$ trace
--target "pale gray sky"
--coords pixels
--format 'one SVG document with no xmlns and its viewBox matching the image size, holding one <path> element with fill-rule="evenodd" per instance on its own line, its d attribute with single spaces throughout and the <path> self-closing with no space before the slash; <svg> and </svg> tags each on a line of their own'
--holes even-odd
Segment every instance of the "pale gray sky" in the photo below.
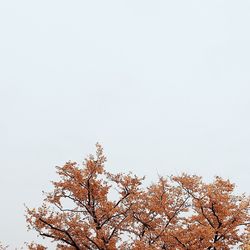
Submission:
<svg viewBox="0 0 250 250">
<path fill-rule="evenodd" d="M 94 145 L 97 140 L 104 145 L 109 161 L 107 166 L 110 171 L 132 171 L 140 175 L 146 175 L 149 182 L 155 180 L 158 174 L 177 174 L 184 171 L 193 174 L 203 175 L 208 180 L 217 174 L 229 179 L 236 183 L 240 192 L 249 192 L 250 157 L 250 2 L 246 0 L 238 1 L 225 0 L 193 1 L 182 0 L 166 1 L 129 0 L 123 1 L 71 1 L 57 0 L 29 1 L 9 0 L 0 2 L 0 107 L 1 117 L 0 130 L 1 170 L 0 182 L 1 198 L 0 224 L 1 240 L 18 247 L 22 242 L 36 239 L 35 234 L 26 232 L 23 202 L 32 207 L 39 205 L 42 198 L 41 191 L 51 189 L 49 181 L 55 178 L 55 165 L 61 164 L 70 159 L 80 161 L 88 154 L 95 150 Z"/>
</svg>

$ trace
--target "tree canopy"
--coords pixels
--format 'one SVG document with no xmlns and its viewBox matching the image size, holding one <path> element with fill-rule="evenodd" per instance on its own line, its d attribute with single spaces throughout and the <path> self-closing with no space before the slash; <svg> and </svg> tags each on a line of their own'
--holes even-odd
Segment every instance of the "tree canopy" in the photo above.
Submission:
<svg viewBox="0 0 250 250">
<path fill-rule="evenodd" d="M 179 176 L 159 177 L 158 181 L 145 188 L 143 184 L 144 179 L 132 174 L 116 173 L 111 173 L 106 170 L 104 165 L 106 160 L 102 147 L 97 143 L 95 156 L 91 155 L 86 158 L 82 166 L 74 162 L 68 162 L 64 165 L 56 168 L 60 179 L 53 182 L 54 190 L 46 195 L 43 204 L 37 209 L 27 208 L 26 217 L 29 229 L 35 229 L 40 236 L 50 239 L 56 243 L 57 249 L 62 250 L 83 250 L 87 249 L 108 250 L 118 249 L 123 250 L 133 250 L 146 249 L 150 250 L 163 249 L 173 250 L 222 249 L 231 249 L 237 245 L 247 249 L 250 216 L 249 215 L 250 202 L 246 195 L 234 195 L 234 184 L 217 176 L 212 183 L 205 183 L 200 176 L 184 174 Z M 40 250 L 47 249 L 42 245 L 31 243 L 29 249 Z"/>
</svg>

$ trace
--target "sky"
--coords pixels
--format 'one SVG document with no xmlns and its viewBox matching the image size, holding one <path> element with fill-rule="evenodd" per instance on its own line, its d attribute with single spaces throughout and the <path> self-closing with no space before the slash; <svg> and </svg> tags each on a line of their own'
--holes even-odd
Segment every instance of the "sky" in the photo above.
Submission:
<svg viewBox="0 0 250 250">
<path fill-rule="evenodd" d="M 237 185 L 237 192 L 249 192 L 250 160 L 250 37 L 249 27 L 250 21 L 250 2 L 246 0 L 237 1 L 225 0 L 202 1 L 198 0 L 152 1 L 144 0 L 108 1 L 69 1 L 61 0 L 27 1 L 9 0 L 0 2 L 0 150 L 1 170 L 0 179 L 1 201 L 0 223 L 1 241 L 14 247 L 21 246 L 23 242 L 37 240 L 35 232 L 26 232 L 25 211 L 24 203 L 30 207 L 38 207 L 43 200 L 42 191 L 53 190 L 50 181 L 56 179 L 55 166 L 71 160 L 81 163 L 87 154 L 95 152 L 95 143 L 100 142 L 104 147 L 108 160 L 106 168 L 113 172 L 133 172 L 140 176 L 145 176 L 148 183 L 157 180 L 157 175 L 179 174 L 183 172 L 200 175 L 207 181 L 218 175 L 229 179 Z"/>
</svg>

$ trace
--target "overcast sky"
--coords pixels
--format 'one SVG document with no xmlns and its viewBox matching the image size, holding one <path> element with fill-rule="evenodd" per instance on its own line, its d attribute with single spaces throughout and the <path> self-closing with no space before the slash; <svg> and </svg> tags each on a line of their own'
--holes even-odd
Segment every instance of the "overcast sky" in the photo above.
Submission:
<svg viewBox="0 0 250 250">
<path fill-rule="evenodd" d="M 104 146 L 108 159 L 107 168 L 111 171 L 132 171 L 139 175 L 146 175 L 148 182 L 156 180 L 158 173 L 162 175 L 178 174 L 184 172 L 201 175 L 207 180 L 211 180 L 217 174 L 236 183 L 239 191 L 249 193 L 250 159 L 250 6 L 249 0 L 235 1 L 228 0 L 190 1 L 185 0 L 163 1 L 132 0 L 120 1 L 73 1 L 55 0 L 31 1 L 9 0 L 0 2 L 0 110 L 1 114 L 0 131 L 1 169 L 0 182 L 1 198 L 0 223 L 1 241 L 18 247 L 25 241 L 36 240 L 35 233 L 27 233 L 24 215 L 24 203 L 31 207 L 40 205 L 42 198 L 42 190 L 51 191 L 50 180 L 56 178 L 54 166 L 63 164 L 66 160 L 75 160 L 81 162 L 88 153 L 94 152 L 97 140 Z"/>
</svg>

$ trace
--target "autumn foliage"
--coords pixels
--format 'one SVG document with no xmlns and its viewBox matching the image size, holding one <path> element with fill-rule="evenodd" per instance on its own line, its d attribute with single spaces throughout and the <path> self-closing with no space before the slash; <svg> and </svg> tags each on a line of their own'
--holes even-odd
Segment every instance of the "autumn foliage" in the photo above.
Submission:
<svg viewBox="0 0 250 250">
<path fill-rule="evenodd" d="M 249 198 L 243 195 L 238 196 L 233 194 L 234 184 L 217 176 L 211 184 L 204 183 L 201 177 L 184 174 L 180 176 L 160 177 L 158 181 L 147 188 L 143 187 L 143 179 L 131 174 L 113 174 L 106 171 L 104 165 L 106 160 L 101 146 L 97 144 L 96 156 L 90 155 L 81 166 L 74 162 L 67 162 L 63 167 L 57 167 L 57 172 L 60 177 L 59 181 L 53 182 L 54 188 L 53 192 L 47 193 L 43 205 L 37 209 L 27 209 L 27 222 L 30 229 L 35 229 L 40 236 L 51 239 L 57 244 L 57 249 L 64 250 L 83 250 L 87 249 L 112 250 L 116 249 L 125 250 L 133 250 L 146 249 L 150 250 L 163 249 L 173 250 L 222 249 L 231 249 L 236 246 L 247 247 L 249 227 Z M 33 243 L 29 245 L 29 249 L 41 250 L 47 247 Z"/>
</svg>

